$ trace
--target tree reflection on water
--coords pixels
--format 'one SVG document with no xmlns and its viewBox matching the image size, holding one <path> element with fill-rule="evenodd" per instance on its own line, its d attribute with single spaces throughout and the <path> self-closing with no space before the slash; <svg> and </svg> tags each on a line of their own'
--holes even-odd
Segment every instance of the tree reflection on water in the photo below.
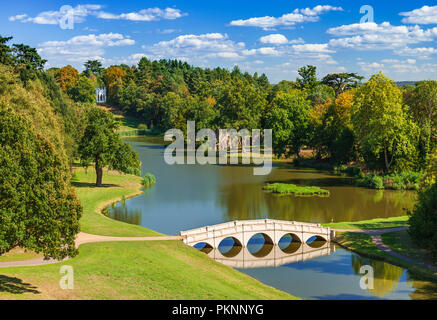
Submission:
<svg viewBox="0 0 437 320">
<path fill-rule="evenodd" d="M 121 202 L 117 204 L 113 204 L 109 214 L 109 217 L 119 221 L 122 221 L 130 224 L 141 225 L 142 219 L 142 210 L 140 209 L 128 209 L 126 203 L 126 202 L 123 198 Z"/>
<path fill-rule="evenodd" d="M 353 270 L 356 274 L 360 274 L 360 270 L 362 266 L 368 265 L 373 268 L 374 276 L 374 284 L 373 289 L 367 289 L 372 295 L 377 297 L 382 298 L 390 293 L 396 289 L 401 278 L 403 273 L 403 269 L 397 266 L 383 262 L 384 261 L 373 260 L 353 254 L 352 257 L 352 266 Z"/>
</svg>

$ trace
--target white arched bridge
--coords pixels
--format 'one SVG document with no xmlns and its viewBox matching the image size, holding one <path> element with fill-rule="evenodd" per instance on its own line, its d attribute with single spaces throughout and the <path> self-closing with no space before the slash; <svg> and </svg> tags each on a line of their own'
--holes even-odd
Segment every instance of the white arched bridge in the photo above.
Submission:
<svg viewBox="0 0 437 320">
<path fill-rule="evenodd" d="M 327 242 L 325 242 L 319 246 L 312 246 L 305 243 L 295 243 L 292 245 L 288 245 L 286 248 L 282 249 L 278 246 L 272 246 L 270 249 L 259 251 L 263 253 L 255 255 L 246 248 L 237 248 L 236 250 L 232 250 L 224 254 L 217 249 L 207 250 L 203 250 L 208 256 L 216 261 L 228 266 L 235 268 L 246 269 L 252 268 L 275 267 L 302 261 L 310 260 L 322 256 L 328 255 L 335 250 L 336 247 Z"/>
<path fill-rule="evenodd" d="M 183 231 L 179 234 L 184 238 L 184 242 L 188 245 L 194 246 L 200 243 L 204 243 L 208 248 L 217 249 L 222 241 L 231 237 L 238 246 L 245 248 L 253 236 L 260 234 L 264 237 L 265 242 L 274 246 L 279 244 L 280 240 L 285 236 L 291 236 L 294 242 L 306 243 L 310 239 L 314 239 L 329 242 L 335 237 L 335 231 L 328 227 L 324 227 L 319 224 L 306 223 L 291 221 L 286 221 L 267 219 L 262 219 L 258 220 L 235 221 L 199 228 L 187 231 Z"/>
</svg>

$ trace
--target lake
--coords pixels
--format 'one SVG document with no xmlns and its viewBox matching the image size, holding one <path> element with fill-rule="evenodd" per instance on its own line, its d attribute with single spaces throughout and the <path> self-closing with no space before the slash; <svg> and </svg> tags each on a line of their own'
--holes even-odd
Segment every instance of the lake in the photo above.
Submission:
<svg viewBox="0 0 437 320">
<path fill-rule="evenodd" d="M 110 217 L 115 219 L 143 226 L 167 234 L 177 234 L 181 231 L 229 221 L 267 218 L 317 223 L 355 221 L 405 215 L 404 209 L 411 208 L 416 196 L 414 191 L 383 191 L 354 187 L 352 179 L 341 177 L 310 169 L 299 169 L 287 164 L 275 164 L 271 174 L 267 176 L 254 176 L 252 166 L 196 165 L 167 165 L 164 161 L 164 148 L 162 138 L 140 137 L 126 139 L 139 154 L 142 162 L 142 174 L 149 172 L 156 176 L 157 184 L 145 190 L 143 195 L 118 203 L 110 208 Z M 237 269 L 267 284 L 297 296 L 309 299 L 405 299 L 437 298 L 437 284 L 419 280 L 405 269 L 383 262 L 365 258 L 332 244 L 329 253 L 304 261 L 299 261 L 275 267 Z M 330 197 L 307 197 L 279 196 L 261 190 L 265 184 L 279 182 L 318 186 L 330 191 Z M 360 268 L 364 265 L 372 265 L 375 274 L 374 289 L 360 289 Z"/>
</svg>

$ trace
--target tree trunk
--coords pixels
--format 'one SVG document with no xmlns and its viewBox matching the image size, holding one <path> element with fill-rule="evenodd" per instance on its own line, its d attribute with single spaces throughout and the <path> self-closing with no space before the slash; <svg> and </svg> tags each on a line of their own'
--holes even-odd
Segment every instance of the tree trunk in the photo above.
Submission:
<svg viewBox="0 0 437 320">
<path fill-rule="evenodd" d="M 96 174 L 96 185 L 97 187 L 101 187 L 102 186 L 103 170 L 102 166 L 100 165 L 100 161 L 96 158 L 95 166 Z"/>
<path fill-rule="evenodd" d="M 393 163 L 394 155 L 391 155 L 391 158 L 389 162 L 387 149 L 385 146 L 384 151 L 384 157 L 386 169 L 386 173 L 389 173 L 390 171 L 391 164 Z"/>
</svg>

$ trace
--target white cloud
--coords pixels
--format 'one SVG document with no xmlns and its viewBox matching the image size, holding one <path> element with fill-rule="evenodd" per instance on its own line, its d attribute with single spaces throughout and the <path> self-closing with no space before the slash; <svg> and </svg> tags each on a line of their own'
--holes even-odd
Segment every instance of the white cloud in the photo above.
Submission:
<svg viewBox="0 0 437 320">
<path fill-rule="evenodd" d="M 402 22 L 408 24 L 437 24 L 437 6 L 428 6 L 426 5 L 422 7 L 423 8 L 413 10 L 408 12 L 401 12 L 400 15 L 405 17 L 407 17 L 402 19 Z"/>
<path fill-rule="evenodd" d="M 375 62 L 370 63 L 366 62 L 358 62 L 357 64 L 365 74 L 370 75 L 370 74 L 374 74 L 380 71 L 384 72 L 384 64 L 382 64 Z"/>
<path fill-rule="evenodd" d="M 74 20 L 74 23 L 80 23 L 84 22 L 86 17 L 90 15 L 95 15 L 103 6 L 99 5 L 88 4 L 84 5 L 79 5 L 71 9 L 71 11 L 64 10 L 52 11 L 47 11 L 39 13 L 36 17 L 30 17 L 26 14 L 17 15 L 9 18 L 10 21 L 19 21 L 24 23 L 31 22 L 37 24 L 52 25 L 56 25 L 68 14 L 72 16 Z"/>
<path fill-rule="evenodd" d="M 168 34 L 177 33 L 183 31 L 180 29 L 166 29 L 160 30 L 162 29 L 157 29 L 156 32 L 160 34 Z"/>
<path fill-rule="evenodd" d="M 384 59 L 380 61 L 385 64 L 387 64 L 385 63 L 390 64 L 398 63 L 401 62 L 397 59 Z"/>
<path fill-rule="evenodd" d="M 162 19 L 173 20 L 187 15 L 186 13 L 182 13 L 179 9 L 169 8 L 162 9 L 158 8 L 151 8 L 145 9 L 135 12 L 116 14 L 102 11 L 103 7 L 102 5 L 87 4 L 85 5 L 79 5 L 73 8 L 69 12 L 67 9 L 55 11 L 45 11 L 40 13 L 34 17 L 30 17 L 26 14 L 21 14 L 9 17 L 9 21 L 20 21 L 24 23 L 29 22 L 38 24 L 53 25 L 59 24 L 60 21 L 68 15 L 72 15 L 74 23 L 80 23 L 84 22 L 87 16 L 94 16 L 101 19 L 123 20 L 138 21 L 157 21 Z"/>
<path fill-rule="evenodd" d="M 288 40 L 284 35 L 280 34 L 269 34 L 271 35 L 264 36 L 260 38 L 260 42 L 266 44 L 284 44 L 288 43 Z"/>
<path fill-rule="evenodd" d="M 20 14 L 22 15 L 18 15 L 9 17 L 9 21 L 17 21 L 24 20 L 27 16 L 27 14 Z"/>
<path fill-rule="evenodd" d="M 116 14 L 104 12 L 98 12 L 97 17 L 102 19 L 119 20 L 142 21 L 144 22 L 161 20 L 162 19 L 173 20 L 187 15 L 186 13 L 182 13 L 179 9 L 168 8 L 164 9 L 156 8 L 151 8 L 147 9 L 144 9 L 137 12 L 124 13 L 120 14 Z"/>
<path fill-rule="evenodd" d="M 292 13 L 285 14 L 280 17 L 265 16 L 263 17 L 255 17 L 247 19 L 243 19 L 231 21 L 229 25 L 233 26 L 259 27 L 266 30 L 281 26 L 293 26 L 299 23 L 310 22 L 314 22 L 319 21 L 321 14 L 331 11 L 343 11 L 342 7 L 335 7 L 327 5 L 323 6 L 319 5 L 311 9 L 310 8 L 300 9 L 295 9 Z"/>
<path fill-rule="evenodd" d="M 242 54 L 246 56 L 262 55 L 267 56 L 279 56 L 283 54 L 282 52 L 275 48 L 271 47 L 262 47 L 260 48 L 247 50 L 243 50 Z"/>
<path fill-rule="evenodd" d="M 417 80 L 424 79 L 426 75 L 431 75 L 436 69 L 436 65 L 427 63 L 425 64 L 418 64 L 416 59 L 407 59 L 403 60 L 395 59 L 383 59 L 380 63 L 376 62 L 365 62 L 361 61 L 357 63 L 363 73 L 364 72 L 367 76 L 369 76 L 378 72 L 381 71 L 389 77 L 396 79 L 413 80 Z"/>
<path fill-rule="evenodd" d="M 301 38 L 290 40 L 287 39 L 284 35 L 280 34 L 269 34 L 271 35 L 264 36 L 260 38 L 260 42 L 264 44 L 282 45 L 287 44 L 299 44 L 304 43 L 304 40 Z"/>
<path fill-rule="evenodd" d="M 208 58 L 241 59 L 243 50 L 245 50 L 245 44 L 242 42 L 237 43 L 229 39 L 227 34 L 215 33 L 209 33 L 207 34 L 195 35 L 191 34 L 179 36 L 169 41 L 162 41 L 150 46 L 142 46 L 145 51 L 155 55 L 164 55 L 169 58 L 175 58 L 180 57 L 185 58 L 189 57 L 202 58 Z"/>
<path fill-rule="evenodd" d="M 396 52 L 399 55 L 408 56 L 412 56 L 418 59 L 428 59 L 430 55 L 435 54 L 437 54 L 437 49 L 432 47 L 420 47 L 414 48 L 406 47 Z"/>
<path fill-rule="evenodd" d="M 241 57 L 237 52 L 219 52 L 217 53 L 213 53 L 208 55 L 208 57 L 214 58 L 219 58 L 235 60 L 243 59 L 242 55 Z"/>
<path fill-rule="evenodd" d="M 328 44 L 303 44 L 299 45 L 294 45 L 292 46 L 293 50 L 297 53 L 331 53 L 336 52 L 328 48 Z"/>
<path fill-rule="evenodd" d="M 112 47 L 130 46 L 135 44 L 135 41 L 121 34 L 115 33 L 109 33 L 107 34 L 100 34 L 98 35 L 92 34 L 74 37 L 66 41 L 47 41 L 38 45 L 38 51 L 41 56 L 50 61 L 52 65 L 58 64 L 63 66 L 67 62 L 84 62 L 89 59 L 101 60 L 103 62 L 108 61 L 104 58 L 105 52 L 105 48 Z"/>
<path fill-rule="evenodd" d="M 429 41 L 433 41 L 437 36 L 437 28 L 423 29 L 418 26 L 393 26 L 388 22 L 384 22 L 380 24 L 372 23 L 360 23 L 342 26 L 328 29 L 327 33 L 341 38 L 335 39 L 331 39 L 329 43 L 330 47 L 339 47 L 365 50 L 402 48 L 409 44 L 414 44 Z"/>
</svg>

